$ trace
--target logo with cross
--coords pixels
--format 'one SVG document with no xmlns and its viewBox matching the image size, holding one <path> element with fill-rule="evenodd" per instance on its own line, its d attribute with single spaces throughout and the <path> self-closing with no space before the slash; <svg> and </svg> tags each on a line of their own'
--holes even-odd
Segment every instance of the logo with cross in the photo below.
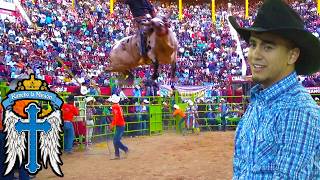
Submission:
<svg viewBox="0 0 320 180">
<path fill-rule="evenodd" d="M 28 143 L 29 149 L 28 160 L 26 165 L 25 167 L 28 171 L 32 173 L 36 173 L 40 168 L 41 166 L 38 164 L 37 159 L 37 148 L 38 150 L 37 143 L 37 132 L 43 132 L 48 133 L 48 132 L 51 128 L 51 124 L 45 120 L 42 122 L 37 122 L 37 115 L 40 111 L 40 109 L 36 104 L 32 103 L 26 109 L 26 111 L 28 115 L 27 123 L 21 122 L 21 120 L 20 120 L 15 124 L 15 128 L 20 135 L 22 131 L 23 132 L 28 132 L 29 145 Z"/>
<path fill-rule="evenodd" d="M 6 142 L 5 162 L 6 168 L 5 172 L 1 172 L 0 177 L 11 176 L 15 168 L 24 168 L 30 174 L 35 175 L 43 168 L 41 167 L 47 168 L 48 160 L 54 173 L 58 176 L 64 177 L 61 169 L 62 161 L 60 157 L 61 153 L 61 141 L 62 126 L 61 109 L 63 102 L 61 98 L 55 93 L 49 90 L 46 82 L 35 78 L 35 77 L 32 73 L 29 79 L 18 81 L 14 90 L 6 96 L 2 103 L 5 110 L 3 123 Z M 18 159 L 19 165 L 16 167 L 16 160 Z"/>
</svg>

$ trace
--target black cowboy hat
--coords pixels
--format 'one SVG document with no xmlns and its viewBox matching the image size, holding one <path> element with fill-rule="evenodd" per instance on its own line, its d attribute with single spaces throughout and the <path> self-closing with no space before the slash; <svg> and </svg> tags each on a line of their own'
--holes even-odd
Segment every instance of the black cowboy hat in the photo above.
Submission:
<svg viewBox="0 0 320 180">
<path fill-rule="evenodd" d="M 73 102 L 74 102 L 74 98 L 75 99 L 73 95 L 69 95 L 66 99 L 66 100 L 68 103 Z"/>
<path fill-rule="evenodd" d="M 239 34 L 241 38 L 248 42 L 251 34 L 251 32 L 269 32 L 274 33 L 284 38 L 293 42 L 300 50 L 300 55 L 298 60 L 295 65 L 295 69 L 299 75 L 307 75 L 316 72 L 320 69 L 320 42 L 318 38 L 304 28 L 304 22 L 296 12 L 286 3 L 282 0 L 266 0 L 260 8 L 253 24 L 251 27 L 245 28 L 240 27 L 238 23 L 236 22 L 236 18 L 232 16 L 228 17 L 231 24 Z"/>
</svg>

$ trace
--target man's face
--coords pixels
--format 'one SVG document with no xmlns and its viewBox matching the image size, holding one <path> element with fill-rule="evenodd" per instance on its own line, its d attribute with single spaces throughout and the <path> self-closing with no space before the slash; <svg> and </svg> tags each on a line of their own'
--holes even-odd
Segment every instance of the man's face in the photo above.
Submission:
<svg viewBox="0 0 320 180">
<path fill-rule="evenodd" d="M 300 50 L 296 48 L 292 48 L 293 46 L 290 42 L 283 38 L 275 34 L 271 33 L 258 33 L 252 32 L 249 42 L 250 48 L 249 47 L 248 59 L 252 74 L 253 81 L 263 85 L 263 89 L 268 87 L 289 75 L 294 69 L 294 63 L 297 59 L 299 55 Z M 295 51 L 297 54 L 295 54 L 291 51 Z M 294 54 L 296 56 L 291 56 Z"/>
</svg>

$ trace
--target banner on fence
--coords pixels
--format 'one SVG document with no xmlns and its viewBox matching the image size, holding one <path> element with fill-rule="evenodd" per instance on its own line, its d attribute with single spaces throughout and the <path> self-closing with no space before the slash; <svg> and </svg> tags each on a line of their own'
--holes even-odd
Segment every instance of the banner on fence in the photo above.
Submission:
<svg viewBox="0 0 320 180">
<path fill-rule="evenodd" d="M 310 94 L 320 94 L 320 87 L 308 87 L 306 88 Z"/>
<path fill-rule="evenodd" d="M 195 97 L 195 98 L 199 97 L 203 97 L 205 96 L 205 92 L 210 89 L 210 86 L 175 86 L 179 94 L 182 99 L 182 100 L 192 98 L 190 97 Z M 164 97 L 166 96 L 170 96 L 172 93 L 172 91 L 171 86 L 167 85 L 161 85 L 160 88 L 160 95 Z"/>
</svg>

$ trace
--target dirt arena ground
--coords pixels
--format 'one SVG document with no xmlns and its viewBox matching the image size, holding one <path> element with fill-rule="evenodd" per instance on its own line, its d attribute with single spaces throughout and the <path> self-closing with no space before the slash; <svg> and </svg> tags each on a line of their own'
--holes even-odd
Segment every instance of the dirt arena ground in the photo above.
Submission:
<svg viewBox="0 0 320 180">
<path fill-rule="evenodd" d="M 80 152 L 76 152 L 70 155 L 63 155 L 62 159 L 64 164 L 62 168 L 64 175 L 64 179 L 95 180 L 180 180 L 209 180 L 232 179 L 232 165 L 233 145 L 234 131 L 226 132 L 201 132 L 200 135 L 191 135 L 183 136 L 173 133 L 166 133 L 162 135 L 138 137 L 132 138 L 126 138 L 122 141 L 130 147 L 130 152 L 126 158 L 119 160 L 109 160 L 110 156 L 106 143 L 95 144 L 88 150 Z M 61 179 L 54 175 L 52 169 L 43 169 L 35 178 L 41 180 L 54 179 Z M 110 147 L 112 142 L 108 141 Z M 110 150 L 113 151 L 113 146 Z"/>
</svg>

